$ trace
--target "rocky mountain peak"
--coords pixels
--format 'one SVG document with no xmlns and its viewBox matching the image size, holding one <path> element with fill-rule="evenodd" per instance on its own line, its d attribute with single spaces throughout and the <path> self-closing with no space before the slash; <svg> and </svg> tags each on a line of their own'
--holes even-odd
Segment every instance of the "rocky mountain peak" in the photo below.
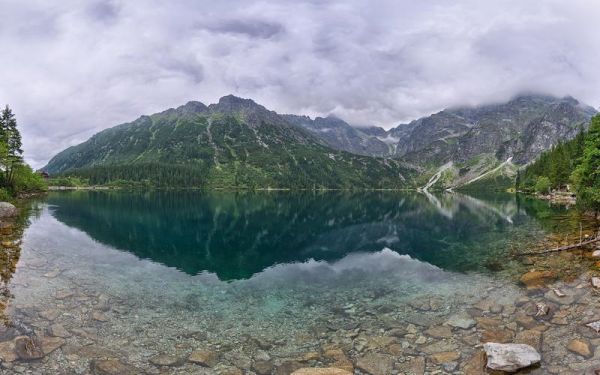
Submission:
<svg viewBox="0 0 600 375">
<path fill-rule="evenodd" d="M 228 95 L 220 98 L 217 104 L 211 104 L 208 108 L 215 112 L 223 112 L 227 113 L 232 112 L 239 112 L 254 111 L 258 110 L 263 111 L 267 110 L 262 106 L 250 99 L 242 98 L 232 95 Z"/>
</svg>

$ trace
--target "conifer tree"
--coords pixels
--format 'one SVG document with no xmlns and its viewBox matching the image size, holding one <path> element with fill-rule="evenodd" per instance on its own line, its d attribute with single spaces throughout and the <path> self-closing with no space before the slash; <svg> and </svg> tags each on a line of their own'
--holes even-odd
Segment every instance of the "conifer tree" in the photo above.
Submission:
<svg viewBox="0 0 600 375">
<path fill-rule="evenodd" d="M 0 112 L 0 158 L 4 168 L 4 184 L 8 186 L 12 185 L 15 167 L 16 167 L 22 163 L 22 147 L 21 136 L 17 128 L 17 122 L 15 117 L 8 105 Z"/>
<path fill-rule="evenodd" d="M 585 140 L 585 148 L 583 154 L 582 161 L 577 170 L 579 178 L 579 185 L 577 188 L 578 201 L 583 208 L 594 211 L 597 216 L 600 211 L 600 115 L 596 115 L 592 120 L 588 133 Z"/>
</svg>

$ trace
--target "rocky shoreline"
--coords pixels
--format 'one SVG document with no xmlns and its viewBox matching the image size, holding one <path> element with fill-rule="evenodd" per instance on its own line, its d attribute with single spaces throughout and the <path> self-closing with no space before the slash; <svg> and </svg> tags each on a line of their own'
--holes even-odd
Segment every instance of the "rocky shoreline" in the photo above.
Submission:
<svg viewBox="0 0 600 375">
<path fill-rule="evenodd" d="M 339 370 L 302 370 L 299 374 L 342 374 L 346 373 L 379 375 L 392 374 L 481 374 L 487 371 L 483 344 L 491 342 L 529 345 L 542 355 L 542 366 L 522 372 L 533 374 L 594 374 L 600 367 L 600 335 L 593 327 L 594 322 L 600 321 L 596 290 L 590 286 L 590 272 L 570 282 L 558 281 L 554 274 L 533 270 L 521 277 L 527 288 L 523 295 L 506 298 L 503 286 L 499 285 L 480 297 L 478 302 L 460 309 L 439 298 L 425 297 L 412 300 L 404 307 L 378 305 L 373 309 L 357 305 L 342 306 L 336 312 L 324 317 L 306 331 L 288 340 L 274 340 L 256 335 L 236 337 L 234 341 L 214 340 L 205 332 L 180 332 L 176 338 L 141 335 L 155 343 L 146 348 L 147 354 L 141 357 L 126 355 L 130 345 L 146 347 L 148 341 L 132 342 L 130 338 L 112 335 L 107 326 L 115 324 L 132 312 L 132 303 L 109 295 L 75 287 L 57 291 L 54 295 L 56 306 L 22 306 L 11 312 L 17 323 L 14 327 L 2 329 L 0 336 L 1 373 L 13 373 L 142 374 L 291 374 L 303 368 L 335 368 Z M 63 271 L 57 269 L 43 274 L 48 280 L 58 277 Z M 42 265 L 33 263 L 26 266 L 35 268 Z"/>
</svg>

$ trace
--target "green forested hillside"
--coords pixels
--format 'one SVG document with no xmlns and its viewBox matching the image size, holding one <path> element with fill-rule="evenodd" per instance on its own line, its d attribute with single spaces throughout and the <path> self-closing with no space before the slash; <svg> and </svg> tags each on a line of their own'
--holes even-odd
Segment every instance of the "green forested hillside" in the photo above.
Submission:
<svg viewBox="0 0 600 375">
<path fill-rule="evenodd" d="M 588 132 L 581 131 L 576 138 L 568 142 L 559 144 L 551 150 L 542 154 L 538 160 L 527 167 L 524 171 L 519 174 L 517 181 L 517 188 L 522 190 L 535 191 L 542 193 L 547 192 L 551 189 L 564 189 L 568 187 L 577 194 L 579 204 L 584 208 L 600 212 L 600 114 L 592 118 Z"/>
<path fill-rule="evenodd" d="M 144 116 L 133 122 L 102 131 L 80 145 L 68 149 L 55 156 L 44 169 L 52 175 L 66 176 L 71 175 L 86 179 L 93 184 L 102 184 L 123 181 L 159 186 L 266 188 L 396 188 L 408 185 L 414 171 L 400 162 L 357 155 L 332 149 L 306 131 L 290 125 L 284 118 L 249 100 L 229 96 L 221 99 L 218 104 L 208 106 L 195 102 L 151 116 Z"/>
</svg>

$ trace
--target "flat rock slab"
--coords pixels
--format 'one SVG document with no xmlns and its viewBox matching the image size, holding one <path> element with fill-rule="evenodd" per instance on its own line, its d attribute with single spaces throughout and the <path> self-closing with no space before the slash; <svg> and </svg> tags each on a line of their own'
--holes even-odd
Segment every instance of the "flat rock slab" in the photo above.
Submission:
<svg viewBox="0 0 600 375">
<path fill-rule="evenodd" d="M 44 355 L 47 355 L 51 353 L 64 345 L 66 342 L 63 338 L 57 337 L 41 337 L 40 340 L 42 351 Z"/>
<path fill-rule="evenodd" d="M 42 349 L 41 344 L 39 341 L 26 336 L 20 336 L 15 339 L 15 352 L 19 359 L 26 361 L 40 359 L 44 357 L 44 353 Z"/>
<path fill-rule="evenodd" d="M 394 365 L 394 361 L 391 356 L 380 354 L 372 353 L 364 356 L 358 359 L 356 363 L 356 368 L 362 371 L 372 375 L 387 375 L 391 374 Z"/>
<path fill-rule="evenodd" d="M 448 338 L 452 337 L 452 332 L 450 327 L 446 326 L 433 326 L 426 330 L 425 334 L 432 337 L 440 339 L 443 338 Z"/>
<path fill-rule="evenodd" d="M 445 324 L 456 328 L 465 329 L 469 329 L 476 325 L 477 322 L 473 319 L 467 314 L 466 313 L 464 314 L 459 314 L 451 316 Z"/>
<path fill-rule="evenodd" d="M 456 361 L 461 357 L 460 353 L 453 351 L 449 351 L 451 352 L 443 352 L 432 354 L 431 357 L 434 363 L 439 364 L 439 365 Z"/>
<path fill-rule="evenodd" d="M 537 364 L 541 361 L 541 356 L 534 348 L 529 345 L 523 344 L 511 344 L 487 343 L 483 345 L 487 356 L 487 367 L 493 370 L 496 370 L 508 372 L 514 372 L 520 369 L 528 367 Z"/>
<path fill-rule="evenodd" d="M 352 375 L 352 373 L 348 371 L 341 369 L 331 367 L 329 368 L 302 368 L 295 371 L 290 375 Z"/>
<path fill-rule="evenodd" d="M 424 357 L 414 357 L 400 364 L 398 369 L 399 369 L 401 374 L 408 375 L 424 375 L 426 363 Z"/>
<path fill-rule="evenodd" d="M 60 324 L 54 324 L 50 326 L 49 330 L 48 330 L 51 336 L 53 336 L 63 338 L 67 338 L 71 336 L 71 334 Z"/>
<path fill-rule="evenodd" d="M 218 360 L 218 356 L 217 353 L 209 350 L 196 350 L 189 355 L 188 360 L 189 362 L 203 366 L 212 367 L 216 365 Z"/>
</svg>

